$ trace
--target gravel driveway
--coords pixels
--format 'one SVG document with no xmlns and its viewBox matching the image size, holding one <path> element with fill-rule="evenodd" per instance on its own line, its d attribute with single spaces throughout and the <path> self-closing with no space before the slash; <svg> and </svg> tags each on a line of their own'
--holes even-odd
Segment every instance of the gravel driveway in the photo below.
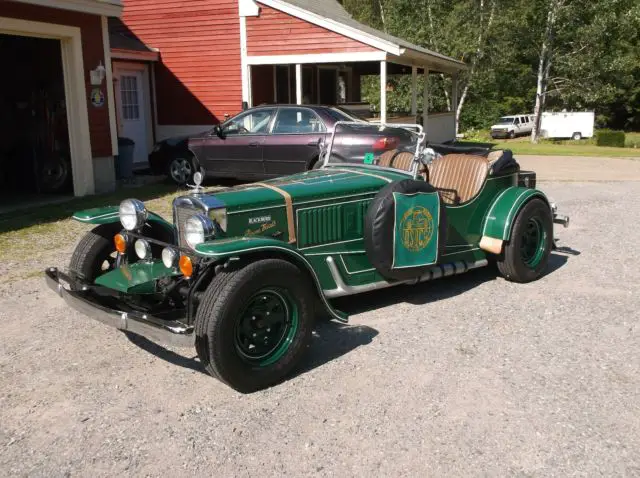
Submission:
<svg viewBox="0 0 640 478">
<path fill-rule="evenodd" d="M 250 395 L 240 395 L 207 376 L 189 350 L 167 350 L 140 339 L 131 341 L 125 335 L 68 310 L 38 277 L 0 286 L 0 475 L 39 476 L 425 476 L 640 476 L 640 341 L 639 311 L 640 259 L 636 242 L 640 232 L 640 182 L 540 183 L 572 219 L 571 228 L 557 230 L 565 251 L 553 254 L 550 273 L 536 283 L 521 286 L 506 282 L 487 269 L 418 286 L 392 289 L 342 301 L 338 305 L 352 314 L 351 325 L 320 324 L 304 369 L 290 380 L 274 388 Z M 42 266 L 67 263 L 72 244 L 42 259 L 29 258 Z"/>
</svg>

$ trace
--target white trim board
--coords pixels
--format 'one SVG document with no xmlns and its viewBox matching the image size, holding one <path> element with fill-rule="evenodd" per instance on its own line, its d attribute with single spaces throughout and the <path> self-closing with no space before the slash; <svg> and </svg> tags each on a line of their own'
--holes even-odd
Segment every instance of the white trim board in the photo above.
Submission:
<svg viewBox="0 0 640 478">
<path fill-rule="evenodd" d="M 66 105 L 74 191 L 76 197 L 95 193 L 95 185 L 88 113 L 87 92 L 84 80 L 85 69 L 83 59 L 81 29 L 77 27 L 22 20 L 12 18 L 0 17 L 0 33 L 22 36 L 54 39 L 60 41 L 61 47 Z"/>
<path fill-rule="evenodd" d="M 109 38 L 108 21 L 107 16 L 102 16 L 101 19 L 104 55 L 104 59 L 106 71 L 106 75 L 105 79 L 107 92 L 107 97 L 109 112 L 109 120 L 111 137 L 112 155 L 116 156 L 119 154 L 118 143 L 118 136 L 116 118 L 115 98 L 114 91 L 113 72 Z"/>
<path fill-rule="evenodd" d="M 139 61 L 144 61 L 155 62 L 159 61 L 159 53 L 155 51 L 144 52 L 144 51 L 127 50 L 117 49 L 111 49 L 111 57 L 114 59 L 124 60 Z"/>
<path fill-rule="evenodd" d="M 13 0 L 19 3 L 31 4 L 45 7 L 62 9 L 97 15 L 120 17 L 123 10 L 123 6 L 120 0 Z"/>
<path fill-rule="evenodd" d="M 371 61 L 382 61 L 388 59 L 385 52 L 380 51 L 378 52 L 344 53 L 310 54 L 306 55 L 286 55 L 264 56 L 246 56 L 247 65 L 276 65 L 326 63 L 362 62 Z"/>
</svg>

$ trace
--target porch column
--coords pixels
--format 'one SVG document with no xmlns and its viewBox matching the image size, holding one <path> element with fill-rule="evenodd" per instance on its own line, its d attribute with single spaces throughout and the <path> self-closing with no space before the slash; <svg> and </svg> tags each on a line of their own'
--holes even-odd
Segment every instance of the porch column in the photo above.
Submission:
<svg viewBox="0 0 640 478">
<path fill-rule="evenodd" d="M 411 88 L 412 94 L 411 109 L 411 113 L 414 118 L 417 116 L 417 82 L 418 70 L 416 66 L 412 66 L 412 81 Z"/>
<path fill-rule="evenodd" d="M 296 99 L 297 103 L 295 104 L 301 105 L 303 101 L 302 84 L 302 65 L 300 64 L 296 64 Z"/>
<path fill-rule="evenodd" d="M 386 93 L 387 79 L 387 61 L 383 60 L 380 65 L 380 119 L 381 123 L 386 123 L 387 119 L 387 97 Z"/>
<path fill-rule="evenodd" d="M 423 108 L 423 126 L 425 134 L 427 133 L 428 118 L 429 100 L 429 69 L 425 67 L 424 76 L 424 85 Z"/>
</svg>

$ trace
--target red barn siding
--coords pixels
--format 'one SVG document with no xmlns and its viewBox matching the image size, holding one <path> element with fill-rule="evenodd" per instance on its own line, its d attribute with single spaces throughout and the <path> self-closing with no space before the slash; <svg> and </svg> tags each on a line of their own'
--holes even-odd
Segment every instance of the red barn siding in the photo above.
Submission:
<svg viewBox="0 0 640 478">
<path fill-rule="evenodd" d="M 84 68 L 85 72 L 85 84 L 87 91 L 87 98 L 90 134 L 92 153 L 94 157 L 101 157 L 113 155 L 111 144 L 111 134 L 109 118 L 109 112 L 107 96 L 105 90 L 105 104 L 100 108 L 93 107 L 89 101 L 89 94 L 93 88 L 90 83 L 89 70 L 93 69 L 101 62 L 105 65 L 102 31 L 101 17 L 94 15 L 45 7 L 4 1 L 0 3 L 0 16 L 56 24 L 79 27 L 81 30 Z M 103 92 L 106 87 L 103 82 Z"/>
<path fill-rule="evenodd" d="M 240 111 L 242 102 L 240 43 L 240 29 L 237 0 L 126 0 L 122 20 L 133 33 L 148 46 L 160 50 L 160 63 L 155 65 L 156 79 L 157 116 L 159 125 L 201 125 L 215 123 L 227 113 L 234 114 Z"/>
<path fill-rule="evenodd" d="M 362 52 L 378 51 L 367 45 L 321 27 L 289 15 L 264 5 L 260 5 L 260 17 L 247 17 L 248 55 L 252 56 L 308 54 Z"/>
</svg>

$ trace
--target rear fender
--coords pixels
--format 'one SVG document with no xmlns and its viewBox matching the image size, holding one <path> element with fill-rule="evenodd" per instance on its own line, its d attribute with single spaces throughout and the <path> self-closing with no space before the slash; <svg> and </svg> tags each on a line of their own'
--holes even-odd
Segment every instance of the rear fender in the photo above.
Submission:
<svg viewBox="0 0 640 478">
<path fill-rule="evenodd" d="M 480 249 L 496 254 L 501 254 L 503 243 L 510 240 L 515 219 L 525 204 L 534 198 L 540 198 L 549 206 L 549 202 L 546 196 L 542 191 L 535 189 L 514 186 L 506 189 L 496 198 L 489 210 L 485 218 L 480 245 Z"/>
<path fill-rule="evenodd" d="M 96 225 L 110 224 L 119 222 L 119 206 L 108 206 L 110 207 L 97 208 L 79 211 L 72 216 L 73 219 L 82 223 Z M 175 233 L 175 229 L 173 225 L 165 220 L 160 216 L 152 212 L 149 212 L 148 217 L 148 222 L 159 225 L 173 236 Z"/>
<path fill-rule="evenodd" d="M 272 257 L 283 257 L 295 264 L 309 275 L 315 285 L 316 291 L 327 313 L 333 318 L 344 323 L 348 323 L 348 316 L 332 307 L 324 294 L 318 277 L 312 266 L 306 258 L 291 245 L 279 240 L 263 237 L 248 238 L 244 237 L 238 237 L 213 241 L 201 244 L 195 248 L 199 256 L 221 261 L 229 259 L 238 259 L 249 256 Z"/>
</svg>

